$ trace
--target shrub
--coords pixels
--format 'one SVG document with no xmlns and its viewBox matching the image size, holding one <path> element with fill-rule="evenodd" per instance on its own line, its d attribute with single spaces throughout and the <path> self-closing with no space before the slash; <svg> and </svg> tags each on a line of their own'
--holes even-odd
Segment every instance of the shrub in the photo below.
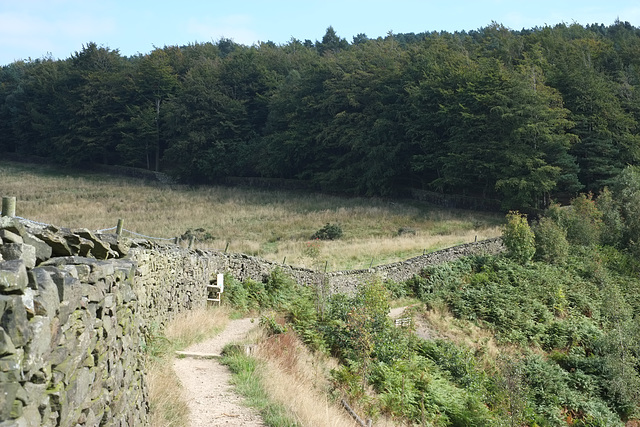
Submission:
<svg viewBox="0 0 640 427">
<path fill-rule="evenodd" d="M 343 234 L 342 228 L 337 224 L 332 224 L 328 223 L 317 231 L 311 236 L 311 239 L 328 240 L 335 240 L 341 238 Z"/>
<path fill-rule="evenodd" d="M 536 250 L 535 255 L 536 259 L 550 263 L 563 263 L 567 258 L 569 251 L 569 245 L 566 236 L 566 231 L 561 228 L 555 221 L 547 217 L 542 217 L 534 229 Z"/>
<path fill-rule="evenodd" d="M 249 296 L 249 292 L 245 285 L 229 275 L 225 275 L 225 286 L 223 300 L 225 303 L 229 303 L 233 307 L 242 310 L 248 309 L 250 305 Z"/>
<path fill-rule="evenodd" d="M 603 244 L 618 247 L 622 244 L 622 240 L 624 225 L 618 204 L 609 188 L 604 188 L 598 197 L 596 203 L 597 207 L 602 214 L 602 234 L 601 239 Z"/>
<path fill-rule="evenodd" d="M 597 245 L 600 241 L 602 226 L 602 215 L 595 202 L 592 194 L 582 194 L 571 201 L 572 209 L 568 212 L 567 235 L 568 240 L 574 244 L 586 246 Z"/>
<path fill-rule="evenodd" d="M 526 215 L 520 213 L 516 211 L 511 211 L 506 215 L 507 223 L 503 230 L 503 241 L 507 249 L 507 255 L 517 261 L 523 264 L 531 260 L 535 252 L 535 237 L 533 232 L 527 222 Z"/>
<path fill-rule="evenodd" d="M 631 250 L 636 256 L 640 255 L 640 217 L 637 212 L 640 212 L 640 169 L 635 166 L 629 166 L 617 177 L 612 186 L 613 198 L 615 201 L 623 221 L 623 245 Z"/>
<path fill-rule="evenodd" d="M 389 291 L 391 298 L 396 299 L 404 298 L 408 296 L 409 287 L 405 283 L 401 282 L 397 282 L 392 280 L 386 280 L 384 283 L 385 288 Z"/>
</svg>

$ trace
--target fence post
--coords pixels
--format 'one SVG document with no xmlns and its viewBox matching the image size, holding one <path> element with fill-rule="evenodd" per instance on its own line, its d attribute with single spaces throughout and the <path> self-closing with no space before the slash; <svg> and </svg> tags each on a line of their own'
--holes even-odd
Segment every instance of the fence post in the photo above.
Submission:
<svg viewBox="0 0 640 427">
<path fill-rule="evenodd" d="M 194 235 L 190 235 L 189 239 L 188 248 L 189 249 L 191 249 L 193 245 L 195 238 L 195 236 Z"/>
<path fill-rule="evenodd" d="M 116 229 L 116 233 L 119 237 L 121 235 L 123 230 L 123 226 L 124 220 L 122 219 L 118 219 L 118 221 Z"/>
<path fill-rule="evenodd" d="M 3 197 L 2 200 L 2 216 L 11 217 L 15 217 L 16 203 L 16 197 Z"/>
</svg>

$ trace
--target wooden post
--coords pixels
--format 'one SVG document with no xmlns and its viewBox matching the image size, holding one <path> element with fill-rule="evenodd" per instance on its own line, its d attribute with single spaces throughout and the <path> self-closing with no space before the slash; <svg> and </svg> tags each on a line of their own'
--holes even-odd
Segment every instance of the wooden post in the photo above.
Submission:
<svg viewBox="0 0 640 427">
<path fill-rule="evenodd" d="M 195 236 L 194 235 L 190 235 L 189 240 L 188 248 L 191 249 L 193 245 L 195 238 Z"/>
<path fill-rule="evenodd" d="M 174 244 L 177 245 L 178 245 L 179 241 L 179 237 L 176 236 L 174 239 Z"/>
<path fill-rule="evenodd" d="M 123 230 L 123 226 L 124 220 L 122 219 L 118 219 L 118 221 L 116 229 L 116 233 L 119 237 L 121 235 Z"/>
<path fill-rule="evenodd" d="M 3 197 L 2 200 L 2 216 L 11 217 L 15 217 L 16 203 L 16 197 Z"/>
<path fill-rule="evenodd" d="M 229 242 L 227 242 L 226 245 L 224 252 L 225 253 L 226 253 L 229 247 Z"/>
</svg>

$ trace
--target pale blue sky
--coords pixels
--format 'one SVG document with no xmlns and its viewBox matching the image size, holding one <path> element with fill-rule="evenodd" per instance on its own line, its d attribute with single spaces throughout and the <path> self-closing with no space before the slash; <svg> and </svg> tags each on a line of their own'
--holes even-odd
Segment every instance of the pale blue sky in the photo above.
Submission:
<svg viewBox="0 0 640 427">
<path fill-rule="evenodd" d="M 372 38 L 385 35 L 390 31 L 397 33 L 432 31 L 472 30 L 487 26 L 494 20 L 514 30 L 561 23 L 596 23 L 611 24 L 618 18 L 640 28 L 640 1 L 636 0 L 528 0 L 439 0 L 297 0 L 200 0 L 165 1 L 159 0 L 0 0 L 0 66 L 19 59 L 40 58 L 50 53 L 55 58 L 66 59 L 89 41 L 118 50 L 125 56 L 151 52 L 153 46 L 182 45 L 194 42 L 218 41 L 222 36 L 246 45 L 269 40 L 282 45 L 293 37 L 300 40 L 321 40 L 328 26 L 333 26 L 339 36 L 351 41 L 354 34 L 363 33 Z"/>
</svg>

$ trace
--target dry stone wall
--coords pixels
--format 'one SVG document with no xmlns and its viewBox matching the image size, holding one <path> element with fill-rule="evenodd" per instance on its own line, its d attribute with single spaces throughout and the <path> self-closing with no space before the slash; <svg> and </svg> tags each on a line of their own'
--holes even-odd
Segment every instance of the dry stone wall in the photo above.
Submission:
<svg viewBox="0 0 640 427">
<path fill-rule="evenodd" d="M 96 235 L 86 230 L 65 230 L 52 227 L 33 227 L 3 216 L 0 220 L 0 426 L 148 426 L 148 405 L 145 378 L 145 346 L 152 329 L 159 329 L 178 312 L 206 304 L 206 285 L 212 276 L 209 260 L 196 252 L 152 245 L 148 242 L 119 239 L 114 235 Z"/>
<path fill-rule="evenodd" d="M 323 284 L 327 287 L 330 293 L 342 293 L 353 294 L 357 289 L 358 285 L 377 277 L 383 280 L 402 282 L 407 280 L 418 274 L 427 266 L 455 260 L 467 256 L 481 254 L 495 255 L 505 250 L 501 237 L 486 240 L 461 245 L 430 253 L 404 261 L 375 267 L 367 269 L 331 272 L 327 273 L 270 262 L 259 258 L 241 254 L 231 254 L 211 252 L 202 252 L 207 256 L 218 260 L 215 264 L 216 269 L 230 274 L 240 281 L 249 279 L 256 280 L 263 280 L 274 268 L 279 268 L 292 277 L 300 284 L 310 286 L 316 286 Z"/>
<path fill-rule="evenodd" d="M 0 426 L 148 426 L 148 394 L 145 379 L 145 348 L 149 337 L 180 312 L 206 305 L 207 285 L 214 281 L 217 273 L 227 273 L 239 280 L 262 280 L 278 267 L 302 285 L 323 287 L 331 292 L 353 293 L 359 284 L 376 276 L 384 280 L 403 281 L 420 272 L 425 266 L 479 253 L 495 254 L 503 249 L 500 238 L 456 247 L 393 264 L 362 270 L 326 273 L 274 263 L 246 255 L 187 249 L 140 240 L 122 238 L 114 234 L 97 234 L 85 229 L 68 230 L 0 216 Z"/>
</svg>

